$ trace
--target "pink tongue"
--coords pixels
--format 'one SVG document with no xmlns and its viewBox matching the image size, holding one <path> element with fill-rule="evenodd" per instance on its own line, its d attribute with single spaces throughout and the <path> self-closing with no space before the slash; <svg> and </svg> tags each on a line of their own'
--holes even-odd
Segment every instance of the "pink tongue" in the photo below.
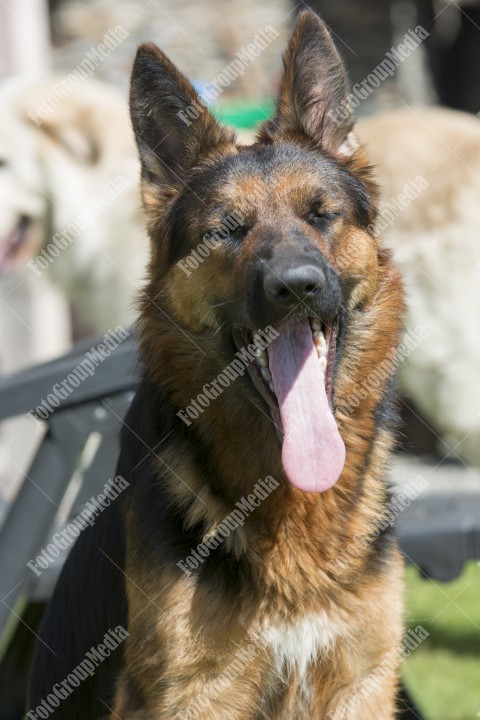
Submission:
<svg viewBox="0 0 480 720">
<path fill-rule="evenodd" d="M 283 325 L 279 329 L 280 335 L 268 346 L 269 366 L 279 404 L 283 431 L 282 464 L 289 481 L 301 491 L 320 492 L 330 489 L 340 476 L 345 460 L 345 447 L 329 405 L 326 392 L 324 375 L 321 371 L 316 349 L 313 343 L 312 332 L 308 320 L 302 320 Z"/>
</svg>

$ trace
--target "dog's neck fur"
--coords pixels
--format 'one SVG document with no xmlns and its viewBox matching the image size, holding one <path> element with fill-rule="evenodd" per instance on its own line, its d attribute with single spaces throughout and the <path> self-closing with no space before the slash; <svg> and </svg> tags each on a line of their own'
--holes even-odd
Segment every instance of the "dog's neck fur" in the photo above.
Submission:
<svg viewBox="0 0 480 720">
<path fill-rule="evenodd" d="M 386 469 L 394 435 L 386 422 L 382 428 L 380 417 L 390 414 L 389 376 L 351 415 L 343 419 L 343 435 L 347 450 L 347 461 L 340 480 L 329 492 L 321 494 L 302 493 L 290 486 L 281 467 L 281 448 L 269 417 L 252 406 L 241 383 L 234 384 L 214 401 L 215 412 L 210 414 L 207 409 L 188 429 L 173 413 L 170 422 L 176 437 L 182 436 L 186 452 L 169 452 L 167 445 L 156 465 L 160 481 L 166 484 L 174 502 L 183 508 L 185 526 L 200 528 L 199 542 L 205 533 L 215 533 L 215 528 L 235 507 L 235 503 L 249 494 L 258 480 L 271 474 L 281 485 L 248 516 L 244 526 L 236 530 L 225 546 L 237 558 L 246 558 L 255 571 L 259 591 L 266 591 L 289 612 L 298 604 L 298 587 L 305 589 L 305 609 L 310 608 L 309 598 L 314 593 L 316 606 L 323 608 L 334 585 L 329 570 L 349 544 L 354 543 L 358 529 L 374 525 L 388 498 L 385 481 Z M 151 307 L 145 308 L 141 345 L 150 383 L 161 391 L 176 408 L 184 408 L 219 371 L 207 358 L 217 355 L 211 352 L 206 359 L 171 322 L 165 322 L 159 334 L 158 314 L 153 325 L 149 318 Z M 370 543 L 356 556 L 349 559 L 345 577 L 349 584 L 362 583 L 369 569 L 378 567 L 378 544 L 382 539 Z M 396 277 L 384 277 L 370 310 L 364 310 L 358 321 L 365 325 L 371 319 L 373 329 L 377 313 L 388 310 L 386 288 Z M 389 336 L 370 337 L 379 354 L 396 345 L 401 326 L 397 312 Z M 162 367 L 177 367 L 175 386 L 167 384 Z M 243 428 L 241 442 L 236 431 L 239 422 Z M 353 371 L 350 380 L 354 386 L 357 381 Z M 377 366 L 375 358 L 364 362 Z M 356 333 L 355 321 L 348 332 Z M 377 424 L 375 433 L 367 430 Z"/>
</svg>

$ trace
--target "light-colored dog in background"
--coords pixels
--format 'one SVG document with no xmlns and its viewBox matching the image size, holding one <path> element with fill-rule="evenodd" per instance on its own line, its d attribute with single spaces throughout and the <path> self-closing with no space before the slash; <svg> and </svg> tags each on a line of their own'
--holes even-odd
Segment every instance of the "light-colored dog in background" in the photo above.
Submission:
<svg viewBox="0 0 480 720">
<path fill-rule="evenodd" d="M 422 327 L 428 335 L 402 364 L 400 378 L 402 392 L 412 400 L 422 416 L 439 437 L 438 449 L 443 458 L 449 451 L 469 463 L 480 465 L 480 270 L 480 120 L 475 116 L 440 108 L 395 110 L 364 119 L 357 124 L 359 138 L 367 143 L 370 159 L 376 164 L 383 197 L 380 213 L 381 229 L 406 277 L 409 300 L 409 315 L 407 327 Z"/>
<path fill-rule="evenodd" d="M 0 88 L 0 374 L 8 375 L 25 367 L 64 354 L 75 336 L 101 334 L 118 325 L 129 326 L 135 318 L 134 300 L 142 283 L 148 247 L 138 191 L 138 164 L 125 99 L 114 88 L 90 79 L 84 79 L 63 98 L 55 90 L 58 77 L 35 84 L 22 80 L 10 81 Z M 10 499 L 32 457 L 42 432 L 27 419 L 19 417 L 2 424 L 0 442 L 0 515 L 2 498 Z M 75 329 L 73 333 L 70 309 L 72 307 Z"/>
<path fill-rule="evenodd" d="M 85 79 L 63 99 L 54 92 L 56 80 L 51 79 L 33 87 L 7 86 L 0 95 L 0 273 L 46 275 L 54 285 L 61 288 L 87 331 L 103 332 L 115 323 L 130 324 L 135 316 L 132 301 L 141 282 L 147 248 L 143 217 L 137 192 L 138 166 L 125 100 L 115 89 L 91 79 Z"/>
</svg>

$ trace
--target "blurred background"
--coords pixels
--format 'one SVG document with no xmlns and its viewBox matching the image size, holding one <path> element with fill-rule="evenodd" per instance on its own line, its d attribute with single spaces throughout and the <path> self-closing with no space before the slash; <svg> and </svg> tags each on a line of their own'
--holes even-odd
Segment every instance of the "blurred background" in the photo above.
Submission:
<svg viewBox="0 0 480 720">
<path fill-rule="evenodd" d="M 148 257 L 148 247 L 138 190 L 138 165 L 127 110 L 128 79 L 135 50 L 142 41 L 153 40 L 181 68 L 222 121 L 235 127 L 240 138 L 252 139 L 256 126 L 270 115 L 282 70 L 281 55 L 295 18 L 306 4 L 279 0 L 121 0 L 1 0 L 0 11 L 0 375 L 5 383 L 17 372 L 64 355 L 75 343 L 101 336 L 115 326 L 131 327 Z M 397 490 L 418 476 L 425 481 L 424 496 L 439 501 L 459 543 L 459 576 L 450 582 L 424 578 L 425 568 L 412 561 L 408 570 L 408 624 L 427 627 L 431 635 L 403 666 L 406 683 L 421 715 L 429 720 L 465 720 L 480 717 L 480 382 L 480 118 L 480 1 L 425 0 L 319 0 L 309 5 L 323 16 L 350 71 L 353 104 L 359 118 L 358 135 L 368 146 L 382 188 L 381 231 L 406 277 L 409 301 L 404 358 L 400 367 L 401 410 L 404 421 L 399 448 L 392 470 L 392 487 Z M 0 423 L 0 523 L 8 514 L 46 430 L 21 413 Z M 0 720 L 18 718 L 14 691 L 0 705 Z M 230 69 L 234 59 L 243 59 L 241 72 Z M 226 72 L 220 93 L 211 90 Z M 11 638 L 0 643 L 0 659 Z M 254 43 L 255 56 L 244 50 Z"/>
</svg>

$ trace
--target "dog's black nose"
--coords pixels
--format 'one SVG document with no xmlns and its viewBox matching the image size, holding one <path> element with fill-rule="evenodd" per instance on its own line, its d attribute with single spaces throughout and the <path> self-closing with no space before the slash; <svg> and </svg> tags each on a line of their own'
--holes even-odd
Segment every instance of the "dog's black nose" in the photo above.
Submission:
<svg viewBox="0 0 480 720">
<path fill-rule="evenodd" d="M 270 268 L 264 276 L 264 288 L 267 298 L 273 303 L 284 306 L 293 305 L 301 301 L 313 299 L 323 288 L 325 279 L 322 269 L 314 265 L 301 265 L 296 267 L 284 268 L 276 272 Z"/>
</svg>

